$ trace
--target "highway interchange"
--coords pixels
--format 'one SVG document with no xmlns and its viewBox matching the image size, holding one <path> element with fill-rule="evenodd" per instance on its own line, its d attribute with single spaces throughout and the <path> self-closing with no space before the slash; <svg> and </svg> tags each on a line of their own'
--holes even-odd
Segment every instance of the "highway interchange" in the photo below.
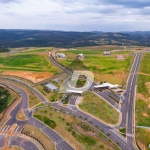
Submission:
<svg viewBox="0 0 150 150">
<path fill-rule="evenodd" d="M 1 81 L 0 83 L 8 86 L 13 89 L 17 90 L 21 95 L 21 101 L 14 109 L 11 113 L 9 119 L 1 130 L 1 131 L 6 127 L 10 126 L 17 123 L 18 127 L 16 133 L 18 133 L 22 130 L 24 125 L 26 124 L 30 124 L 38 128 L 48 136 L 56 145 L 56 149 L 61 150 L 73 150 L 74 148 L 68 143 L 57 133 L 55 131 L 48 127 L 44 124 L 36 119 L 32 116 L 34 110 L 29 110 L 28 107 L 28 98 L 27 94 L 24 90 L 19 87 L 15 85 L 15 82 L 22 84 L 28 88 L 44 103 L 48 105 L 50 104 L 53 107 L 60 110 L 64 110 L 66 114 L 70 114 L 84 121 L 94 127 L 97 127 L 100 131 L 104 130 L 103 134 L 107 136 L 110 135 L 108 138 L 110 138 L 114 143 L 118 143 L 119 147 L 123 150 L 135 150 L 135 148 L 133 144 L 133 136 L 134 138 L 133 127 L 134 123 L 133 122 L 133 114 L 134 98 L 137 75 L 140 63 L 141 55 L 143 54 L 139 53 L 137 53 L 131 71 L 124 96 L 123 105 L 120 110 L 118 109 L 120 104 L 118 104 L 112 100 L 107 96 L 108 92 L 109 91 L 105 91 L 99 92 L 94 90 L 92 85 L 90 90 L 96 93 L 121 113 L 121 119 L 118 125 L 114 126 L 110 125 L 104 123 L 98 119 L 82 111 L 77 107 L 76 107 L 75 103 L 78 96 L 74 95 L 71 96 L 69 104 L 67 107 L 62 106 L 60 102 L 51 103 L 47 101 L 47 99 L 33 87 L 23 81 L 17 79 L 13 79 L 14 84 L 5 81 Z M 12 136 L 9 143 L 10 145 L 14 145 L 19 146 L 26 150 L 28 150 L 29 146 L 35 149 L 35 150 L 39 149 L 33 142 L 25 140 L 31 144 L 25 144 L 21 145 L 22 142 L 17 142 L 13 142 L 14 140 L 13 136 Z M 18 112 L 22 107 L 23 109 L 25 114 L 28 119 L 27 121 L 19 121 L 15 118 Z M 52 56 L 50 56 L 50 60 L 56 65 L 63 70 L 68 74 L 71 74 L 71 71 L 62 66 L 57 62 L 56 62 Z M 118 128 L 123 128 L 121 127 L 126 127 L 127 131 L 127 135 L 126 138 L 121 135 L 117 132 Z M 0 134 L 0 148 L 4 146 L 4 142 L 5 136 L 4 134 Z M 22 141 L 21 137 L 17 136 L 15 137 L 18 138 L 18 141 Z M 92 84 L 95 85 L 95 83 Z M 9 128 L 6 129 L 9 130 Z M 20 143 L 20 145 L 17 144 Z M 7 79 L 10 80 L 12 79 Z"/>
</svg>

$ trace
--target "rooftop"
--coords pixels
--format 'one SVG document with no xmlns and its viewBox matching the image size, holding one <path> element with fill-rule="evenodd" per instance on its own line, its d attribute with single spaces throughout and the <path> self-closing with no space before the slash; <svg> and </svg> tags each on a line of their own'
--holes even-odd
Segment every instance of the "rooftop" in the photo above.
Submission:
<svg viewBox="0 0 150 150">
<path fill-rule="evenodd" d="M 50 89 L 53 90 L 57 90 L 58 88 L 52 84 L 46 84 L 45 86 Z"/>
</svg>

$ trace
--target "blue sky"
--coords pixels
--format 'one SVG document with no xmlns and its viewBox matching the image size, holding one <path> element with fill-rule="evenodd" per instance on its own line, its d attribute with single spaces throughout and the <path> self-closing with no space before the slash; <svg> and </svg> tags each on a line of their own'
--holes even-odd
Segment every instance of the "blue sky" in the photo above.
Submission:
<svg viewBox="0 0 150 150">
<path fill-rule="evenodd" d="M 53 30 L 76 31 L 92 31 L 96 30 L 103 31 L 146 31 L 150 30 L 150 1 L 148 0 L 88 0 L 0 0 L 0 28 L 3 29 L 46 29 Z"/>
</svg>

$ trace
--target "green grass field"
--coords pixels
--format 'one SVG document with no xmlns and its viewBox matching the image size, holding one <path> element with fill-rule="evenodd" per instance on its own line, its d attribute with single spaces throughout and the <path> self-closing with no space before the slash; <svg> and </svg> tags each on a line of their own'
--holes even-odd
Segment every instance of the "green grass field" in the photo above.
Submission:
<svg viewBox="0 0 150 150">
<path fill-rule="evenodd" d="M 45 72 L 50 72 L 50 71 L 54 72 L 55 70 L 51 67 L 49 63 L 44 57 L 34 54 L 19 54 L 21 55 L 16 55 L 10 56 L 0 57 L 0 70 L 26 70 L 30 71 Z"/>
<path fill-rule="evenodd" d="M 148 54 L 144 54 L 141 62 L 140 72 L 147 74 L 149 74 L 150 76 L 150 69 L 149 65 L 150 63 L 150 53 L 146 53 Z"/>
<path fill-rule="evenodd" d="M 82 109 L 82 110 L 91 114 L 94 116 L 95 116 L 108 124 L 115 124 L 117 123 L 119 118 L 119 114 L 115 109 L 102 99 L 100 98 L 96 95 L 88 91 L 84 93 L 84 99 L 82 103 L 82 104 L 79 105 L 80 109 Z"/>
<path fill-rule="evenodd" d="M 145 96 L 150 96 L 148 89 L 147 85 L 146 87 L 146 82 L 150 82 L 150 76 L 140 74 L 139 76 L 138 74 L 138 81 L 137 79 L 138 89 L 138 93 L 140 93 L 144 95 Z"/>
<path fill-rule="evenodd" d="M 67 59 L 63 60 L 58 60 L 59 62 L 68 67 L 74 70 L 80 70 L 85 69 L 93 72 L 97 81 L 101 81 L 106 80 L 109 82 L 111 82 L 121 84 L 128 68 L 130 64 L 131 58 L 131 56 L 129 56 L 130 51 L 115 52 L 111 54 L 113 55 L 107 56 L 103 56 L 103 51 L 99 50 L 100 51 L 96 50 L 80 49 L 76 49 L 78 50 L 70 50 L 63 52 L 67 55 Z M 79 54 L 82 53 L 85 55 L 85 59 L 81 61 L 77 61 L 76 58 L 78 53 Z M 125 60 L 121 61 L 116 59 L 116 55 L 120 55 L 119 54 L 123 55 L 127 58 Z M 103 75 L 109 75 L 104 77 L 106 78 L 104 79 Z M 123 77 L 121 75 L 122 73 Z"/>
<path fill-rule="evenodd" d="M 139 99 L 136 101 L 136 121 L 137 125 L 141 126 L 145 126 L 149 127 L 150 125 L 150 108 L 148 107 L 150 103 L 150 102 L 146 102 L 145 100 Z"/>
</svg>

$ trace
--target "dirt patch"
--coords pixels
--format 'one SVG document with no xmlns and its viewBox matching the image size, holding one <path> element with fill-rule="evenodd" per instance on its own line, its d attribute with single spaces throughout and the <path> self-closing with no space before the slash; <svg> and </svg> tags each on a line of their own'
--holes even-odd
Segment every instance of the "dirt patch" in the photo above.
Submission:
<svg viewBox="0 0 150 150">
<path fill-rule="evenodd" d="M 31 81 L 35 83 L 40 82 L 52 76 L 54 74 L 47 72 L 41 72 L 43 73 L 39 72 L 31 72 L 17 71 L 8 71 L 1 73 L 4 75 L 9 75 L 21 77 Z"/>
<path fill-rule="evenodd" d="M 148 90 L 150 94 L 150 82 L 146 82 L 146 85 L 148 89 Z"/>
<path fill-rule="evenodd" d="M 149 117 L 147 113 L 143 113 L 144 118 L 145 117 Z"/>
<path fill-rule="evenodd" d="M 7 148 L 6 147 L 1 149 L 0 150 L 23 150 L 23 149 L 19 147 L 13 147 L 15 146 Z"/>
<path fill-rule="evenodd" d="M 150 108 L 150 104 L 149 103 L 148 108 Z"/>
<path fill-rule="evenodd" d="M 147 74 L 140 72 L 138 74 L 149 76 L 150 76 L 150 74 Z"/>
<path fill-rule="evenodd" d="M 117 84 L 121 85 L 122 83 L 122 82 L 126 76 L 126 73 L 124 72 L 115 72 L 112 74 L 103 74 L 101 75 L 97 73 L 94 74 L 96 79 L 98 80 L 96 81 L 102 81 L 102 82 L 106 81 L 112 83 L 113 84 Z"/>
<path fill-rule="evenodd" d="M 150 97 L 145 97 L 143 94 L 137 93 L 136 96 L 137 101 L 139 99 L 141 99 L 147 102 L 150 102 Z"/>
<path fill-rule="evenodd" d="M 139 147 L 143 150 L 145 150 L 145 148 L 144 144 L 140 143 L 142 142 L 137 141 Z"/>
</svg>

